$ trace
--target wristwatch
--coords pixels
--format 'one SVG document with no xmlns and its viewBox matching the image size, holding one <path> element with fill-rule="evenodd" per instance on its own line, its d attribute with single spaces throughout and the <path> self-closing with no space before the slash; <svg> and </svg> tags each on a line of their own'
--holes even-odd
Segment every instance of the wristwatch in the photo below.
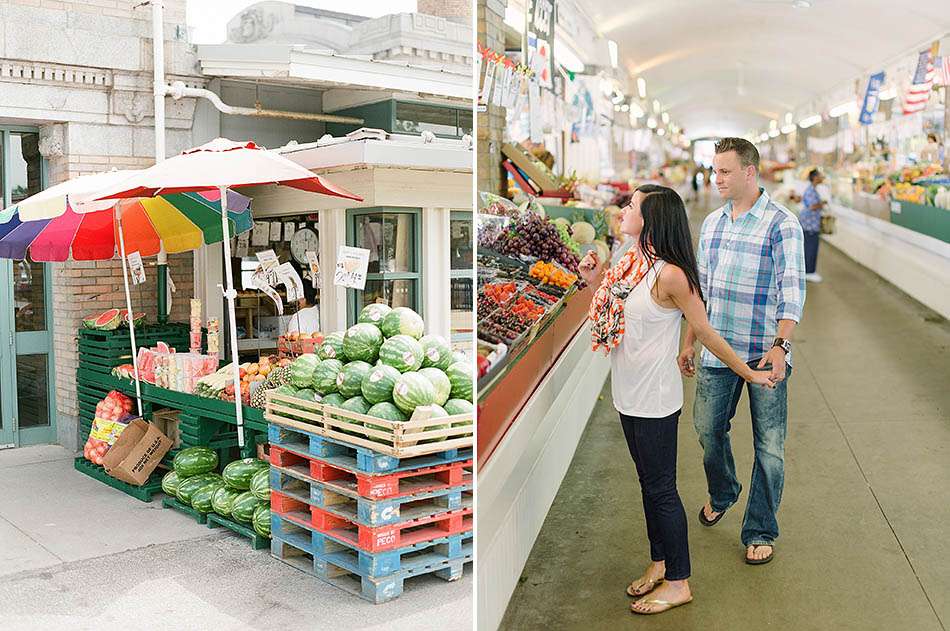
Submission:
<svg viewBox="0 0 950 631">
<path fill-rule="evenodd" d="M 786 354 L 790 353 L 792 345 L 791 341 L 787 339 L 779 337 L 776 337 L 774 341 L 772 346 L 773 348 L 778 347 L 782 349 Z"/>
</svg>

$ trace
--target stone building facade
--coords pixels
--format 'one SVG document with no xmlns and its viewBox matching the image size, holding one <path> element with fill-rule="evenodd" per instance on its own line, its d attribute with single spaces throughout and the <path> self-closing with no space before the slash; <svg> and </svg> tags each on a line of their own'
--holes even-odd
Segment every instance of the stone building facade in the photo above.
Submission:
<svg viewBox="0 0 950 631">
<path fill-rule="evenodd" d="M 40 134 L 36 149 L 46 161 L 46 181 L 49 186 L 83 174 L 110 170 L 149 167 L 154 161 L 151 8 L 130 0 L 49 1 L 45 0 L 0 0 L 0 124 L 36 128 Z M 76 373 L 78 359 L 76 337 L 83 315 L 124 304 L 121 262 L 116 261 L 48 263 L 52 291 L 53 328 L 51 332 L 55 362 L 56 422 L 58 442 L 72 449 L 78 444 Z M 180 80 L 191 86 L 204 87 L 206 83 L 197 72 L 193 48 L 185 42 L 185 0 L 164 0 L 166 73 L 169 81 Z M 168 156 L 202 141 L 193 137 L 194 99 L 170 100 L 166 102 Z M 187 319 L 188 300 L 194 283 L 192 254 L 169 256 L 169 268 L 177 291 L 172 304 L 172 319 Z M 147 283 L 133 289 L 133 308 L 155 314 L 157 298 L 154 267 L 147 266 Z"/>
</svg>

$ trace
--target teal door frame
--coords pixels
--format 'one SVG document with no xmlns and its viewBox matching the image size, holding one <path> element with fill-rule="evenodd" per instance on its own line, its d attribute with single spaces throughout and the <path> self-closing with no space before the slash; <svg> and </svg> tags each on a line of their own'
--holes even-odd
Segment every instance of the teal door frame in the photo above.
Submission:
<svg viewBox="0 0 950 631">
<path fill-rule="evenodd" d="M 0 260 L 0 318 L 0 413 L 2 420 L 0 431 L 0 448 L 56 442 L 55 359 L 53 345 L 52 271 L 50 264 L 43 264 L 45 315 L 45 331 L 17 332 L 15 326 L 13 274 L 15 262 L 10 260 Z M 44 353 L 47 358 L 47 398 L 49 425 L 19 428 L 17 377 L 17 357 Z M 12 163 L 12 146 L 9 135 L 14 132 L 39 133 L 36 127 L 10 126 L 0 126 L 0 147 L 2 151 L 3 172 L 1 197 L 3 209 L 12 203 L 12 181 L 6 174 Z M 42 158 L 40 173 L 40 188 L 47 188 L 47 162 Z"/>
</svg>

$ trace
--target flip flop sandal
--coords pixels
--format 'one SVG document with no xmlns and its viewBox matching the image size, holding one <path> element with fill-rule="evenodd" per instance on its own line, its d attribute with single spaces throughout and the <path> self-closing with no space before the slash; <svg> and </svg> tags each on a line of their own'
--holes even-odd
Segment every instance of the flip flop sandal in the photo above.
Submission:
<svg viewBox="0 0 950 631">
<path fill-rule="evenodd" d="M 664 612 L 676 607 L 690 603 L 694 599 L 691 597 L 685 601 L 673 602 L 657 599 L 652 599 L 638 600 L 636 603 L 651 605 L 657 605 L 663 608 L 647 611 L 641 611 L 634 609 L 632 604 L 631 606 L 631 612 L 640 615 L 652 615 Z"/>
<path fill-rule="evenodd" d="M 663 582 L 665 578 L 660 578 L 655 580 L 648 580 L 639 584 L 640 589 L 641 588 L 649 586 L 649 589 L 640 593 L 634 593 L 633 589 L 635 583 L 631 583 L 626 590 L 626 594 L 631 597 L 640 598 L 648 594 L 655 589 L 657 585 Z"/>
<path fill-rule="evenodd" d="M 774 556 L 774 546 L 757 545 L 753 545 L 753 554 L 758 547 L 772 547 L 773 552 L 766 557 L 759 559 L 750 559 L 748 556 L 748 551 L 745 556 L 745 560 L 746 564 L 753 565 L 760 565 L 770 563 Z"/>
<path fill-rule="evenodd" d="M 718 523 L 726 513 L 726 511 L 720 512 L 713 520 L 708 520 L 705 515 L 705 506 L 702 506 L 699 512 L 699 520 L 702 525 L 706 527 L 711 527 Z"/>
</svg>

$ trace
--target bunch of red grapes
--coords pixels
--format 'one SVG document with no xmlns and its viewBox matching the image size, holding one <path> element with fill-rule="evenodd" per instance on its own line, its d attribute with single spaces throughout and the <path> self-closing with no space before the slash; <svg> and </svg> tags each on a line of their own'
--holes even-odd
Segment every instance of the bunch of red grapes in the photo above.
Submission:
<svg viewBox="0 0 950 631">
<path fill-rule="evenodd" d="M 571 252 L 561 239 L 556 226 L 535 213 L 525 213 L 512 228 L 498 236 L 493 246 L 496 251 L 511 256 L 532 256 L 545 261 L 556 261 L 575 275 L 578 271 L 579 258 Z"/>
</svg>

